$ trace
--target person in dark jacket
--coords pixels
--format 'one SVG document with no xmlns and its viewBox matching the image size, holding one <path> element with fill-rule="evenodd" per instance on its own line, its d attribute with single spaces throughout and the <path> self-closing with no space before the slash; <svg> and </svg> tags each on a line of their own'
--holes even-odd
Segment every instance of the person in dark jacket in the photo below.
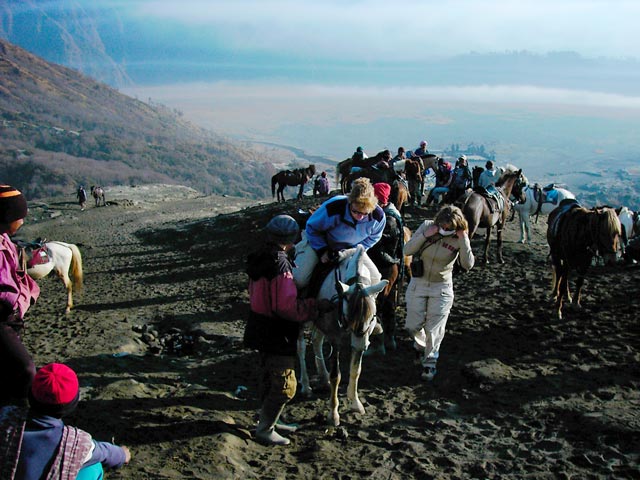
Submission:
<svg viewBox="0 0 640 480">
<path fill-rule="evenodd" d="M 90 434 L 74 427 L 65 426 L 62 418 L 75 410 L 79 400 L 79 383 L 76 373 L 66 365 L 58 363 L 51 363 L 40 368 L 34 377 L 29 396 L 30 407 L 25 423 L 19 450 L 19 457 L 14 480 L 38 480 L 44 478 L 72 478 L 82 480 L 97 480 L 103 478 L 103 466 L 109 468 L 119 468 L 130 461 L 131 455 L 127 447 L 94 440 Z"/>
<path fill-rule="evenodd" d="M 395 339 L 396 316 L 395 311 L 396 294 L 403 270 L 403 258 L 404 238 L 403 223 L 400 212 L 396 209 L 394 204 L 389 201 L 391 187 L 385 183 L 375 183 L 373 186 L 376 198 L 385 215 L 386 222 L 381 239 L 367 253 L 385 279 L 389 279 L 393 265 L 398 265 L 398 277 L 389 290 L 385 289 L 377 298 L 378 308 L 378 315 L 382 322 L 384 330 L 383 336 L 378 340 L 372 339 L 372 347 L 367 351 L 385 353 L 387 347 L 393 350 L 397 347 Z"/>
<path fill-rule="evenodd" d="M 468 166 L 466 155 L 463 155 L 459 157 L 456 167 L 453 172 L 453 177 L 447 197 L 448 203 L 452 203 L 465 193 L 467 189 L 471 188 L 472 182 L 472 173 Z"/>
<path fill-rule="evenodd" d="M 296 285 L 293 280 L 292 264 L 287 255 L 299 235 L 299 227 L 295 219 L 287 215 L 277 215 L 265 227 L 267 238 L 262 248 L 248 256 L 247 272 L 249 276 L 250 314 L 245 328 L 244 337 L 245 346 L 259 351 L 262 372 L 261 383 L 261 396 L 262 406 L 255 436 L 258 441 L 268 445 L 288 445 L 291 441 L 276 431 L 290 432 L 295 431 L 295 427 L 279 421 L 282 412 L 287 403 L 294 397 L 297 387 L 295 368 L 298 335 L 303 322 L 316 320 L 318 313 L 317 301 L 313 298 L 299 299 Z M 330 310 L 331 306 L 323 304 L 324 310 Z"/>
</svg>

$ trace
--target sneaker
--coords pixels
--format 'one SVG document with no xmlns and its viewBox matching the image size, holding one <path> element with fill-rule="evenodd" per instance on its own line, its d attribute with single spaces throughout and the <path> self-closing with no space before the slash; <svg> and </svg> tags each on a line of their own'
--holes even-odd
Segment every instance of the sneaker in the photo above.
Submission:
<svg viewBox="0 0 640 480">
<path fill-rule="evenodd" d="M 430 381 L 434 378 L 437 372 L 435 367 L 433 367 L 427 366 L 429 367 L 424 367 L 421 377 L 423 380 Z"/>
</svg>

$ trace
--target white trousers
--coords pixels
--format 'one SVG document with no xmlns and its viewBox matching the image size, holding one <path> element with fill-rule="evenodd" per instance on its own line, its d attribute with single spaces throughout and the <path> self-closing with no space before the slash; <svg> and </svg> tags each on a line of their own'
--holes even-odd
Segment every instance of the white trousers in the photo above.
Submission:
<svg viewBox="0 0 640 480">
<path fill-rule="evenodd" d="M 439 354 L 440 345 L 444 337 L 446 324 L 454 300 L 453 283 L 431 283 L 420 278 L 412 278 L 406 292 L 406 305 L 407 315 L 405 323 L 405 327 L 414 340 L 414 348 L 423 354 L 421 362 L 423 367 L 435 367 Z"/>
<path fill-rule="evenodd" d="M 295 265 L 293 269 L 293 273 L 294 281 L 298 289 L 302 289 L 308 285 L 310 281 L 312 273 L 319 259 L 315 251 L 313 250 L 306 237 L 306 233 L 303 231 L 301 241 L 295 245 Z"/>
</svg>

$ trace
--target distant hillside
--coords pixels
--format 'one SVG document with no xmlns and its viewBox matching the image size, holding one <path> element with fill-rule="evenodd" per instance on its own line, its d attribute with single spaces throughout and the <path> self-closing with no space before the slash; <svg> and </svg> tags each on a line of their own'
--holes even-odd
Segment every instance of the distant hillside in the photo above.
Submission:
<svg viewBox="0 0 640 480">
<path fill-rule="evenodd" d="M 122 23 L 113 10 L 105 9 L 96 10 L 97 6 L 91 3 L 82 5 L 79 1 L 71 0 L 48 2 L 33 0 L 2 0 L 0 7 L 0 37 L 13 43 L 52 62 L 73 68 L 113 86 L 121 87 L 132 83 L 121 62 L 113 58 L 110 51 L 117 47 L 122 40 L 118 34 L 100 31 L 100 24 L 106 22 L 116 28 Z M 104 45 L 103 36 L 109 41 L 110 45 Z"/>
<path fill-rule="evenodd" d="M 181 113 L 156 104 L 150 105 L 124 95 L 73 70 L 49 63 L 5 41 L 0 40 L 0 165 L 4 173 L 0 180 L 11 183 L 25 191 L 30 198 L 74 192 L 77 184 L 130 184 L 156 182 L 184 184 L 206 193 L 231 194 L 246 197 L 261 198 L 270 193 L 269 180 L 275 169 L 269 158 L 245 145 L 234 143 L 197 127 L 182 118 Z"/>
</svg>

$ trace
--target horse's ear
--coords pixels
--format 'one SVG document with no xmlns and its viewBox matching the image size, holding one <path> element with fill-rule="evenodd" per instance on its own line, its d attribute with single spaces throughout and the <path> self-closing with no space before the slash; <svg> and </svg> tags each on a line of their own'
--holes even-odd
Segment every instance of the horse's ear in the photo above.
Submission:
<svg viewBox="0 0 640 480">
<path fill-rule="evenodd" d="M 387 285 L 390 282 L 387 280 L 383 280 L 378 283 L 374 285 L 369 286 L 363 289 L 365 296 L 374 296 L 381 292 Z"/>
<path fill-rule="evenodd" d="M 341 293 L 344 294 L 349 290 L 350 286 L 340 281 L 338 281 L 337 284 L 339 286 L 342 291 Z"/>
</svg>

